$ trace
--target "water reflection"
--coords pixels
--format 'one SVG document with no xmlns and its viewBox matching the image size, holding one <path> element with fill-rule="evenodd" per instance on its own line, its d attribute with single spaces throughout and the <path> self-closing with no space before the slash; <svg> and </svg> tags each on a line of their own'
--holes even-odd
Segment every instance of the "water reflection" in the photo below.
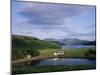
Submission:
<svg viewBox="0 0 100 75">
<path fill-rule="evenodd" d="M 88 59 L 76 58 L 49 58 L 51 59 L 40 60 L 31 62 L 31 65 L 39 66 L 50 65 L 95 65 L 96 64 L 96 60 L 94 59 L 90 60 L 92 59 Z"/>
</svg>

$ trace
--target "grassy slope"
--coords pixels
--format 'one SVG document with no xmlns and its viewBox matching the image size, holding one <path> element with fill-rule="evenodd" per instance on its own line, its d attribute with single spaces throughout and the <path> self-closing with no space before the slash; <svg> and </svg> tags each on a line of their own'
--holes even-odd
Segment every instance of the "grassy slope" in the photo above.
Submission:
<svg viewBox="0 0 100 75">
<path fill-rule="evenodd" d="M 61 47 L 59 45 L 55 43 L 49 42 L 42 40 L 32 37 L 22 36 L 16 35 L 12 35 L 12 59 L 14 60 L 26 57 L 27 54 L 30 49 L 31 54 L 34 56 L 40 55 L 39 54 L 38 50 L 41 49 L 49 49 L 47 48 L 52 49 L 56 49 Z"/>
<path fill-rule="evenodd" d="M 16 48 L 21 47 L 22 48 L 27 47 L 35 49 L 41 49 L 52 48 L 56 49 L 54 48 L 60 48 L 58 44 L 52 42 L 48 42 L 43 40 L 38 39 L 38 38 L 26 36 L 12 35 L 12 47 L 16 47 L 14 48 L 18 47 Z"/>
</svg>

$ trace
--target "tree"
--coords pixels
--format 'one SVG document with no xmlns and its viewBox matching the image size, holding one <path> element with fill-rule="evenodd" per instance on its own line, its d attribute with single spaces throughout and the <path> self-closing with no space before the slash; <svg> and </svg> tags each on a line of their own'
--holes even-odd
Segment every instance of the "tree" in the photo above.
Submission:
<svg viewBox="0 0 100 75">
<path fill-rule="evenodd" d="M 96 50 L 92 49 L 88 49 L 90 50 L 86 52 L 85 55 L 85 56 L 89 56 L 94 57 L 96 56 Z"/>
</svg>

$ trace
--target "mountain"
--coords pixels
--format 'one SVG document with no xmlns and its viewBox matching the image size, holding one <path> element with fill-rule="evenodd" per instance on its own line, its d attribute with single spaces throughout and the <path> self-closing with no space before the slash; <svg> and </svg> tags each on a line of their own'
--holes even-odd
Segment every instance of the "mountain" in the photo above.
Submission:
<svg viewBox="0 0 100 75">
<path fill-rule="evenodd" d="M 85 44 L 90 45 L 95 45 L 95 41 L 82 40 L 81 39 L 71 38 L 60 39 L 58 40 L 59 39 L 48 38 L 44 40 L 49 41 L 60 43 L 58 44 L 63 45 L 87 45 Z"/>
<path fill-rule="evenodd" d="M 89 42 L 82 44 L 84 45 L 96 45 L 96 41 L 91 41 Z"/>
<path fill-rule="evenodd" d="M 60 40 L 52 38 L 47 38 L 43 40 L 54 43 L 61 45 L 66 45 L 62 42 L 60 42 Z"/>
<path fill-rule="evenodd" d="M 74 45 L 79 44 L 77 45 L 82 44 L 89 42 L 90 41 L 85 40 L 82 40 L 73 38 L 67 38 L 60 41 L 62 42 L 69 45 Z"/>
<path fill-rule="evenodd" d="M 58 39 L 50 38 L 47 38 L 43 40 L 47 41 L 60 41 Z"/>
</svg>

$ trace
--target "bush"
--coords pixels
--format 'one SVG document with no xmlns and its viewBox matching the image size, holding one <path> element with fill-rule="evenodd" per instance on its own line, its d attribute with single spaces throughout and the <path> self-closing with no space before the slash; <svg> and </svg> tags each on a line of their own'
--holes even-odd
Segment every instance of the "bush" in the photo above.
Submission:
<svg viewBox="0 0 100 75">
<path fill-rule="evenodd" d="M 85 56 L 89 56 L 94 57 L 96 56 L 96 50 L 92 49 L 88 49 L 90 50 L 86 52 L 85 55 Z"/>
</svg>

